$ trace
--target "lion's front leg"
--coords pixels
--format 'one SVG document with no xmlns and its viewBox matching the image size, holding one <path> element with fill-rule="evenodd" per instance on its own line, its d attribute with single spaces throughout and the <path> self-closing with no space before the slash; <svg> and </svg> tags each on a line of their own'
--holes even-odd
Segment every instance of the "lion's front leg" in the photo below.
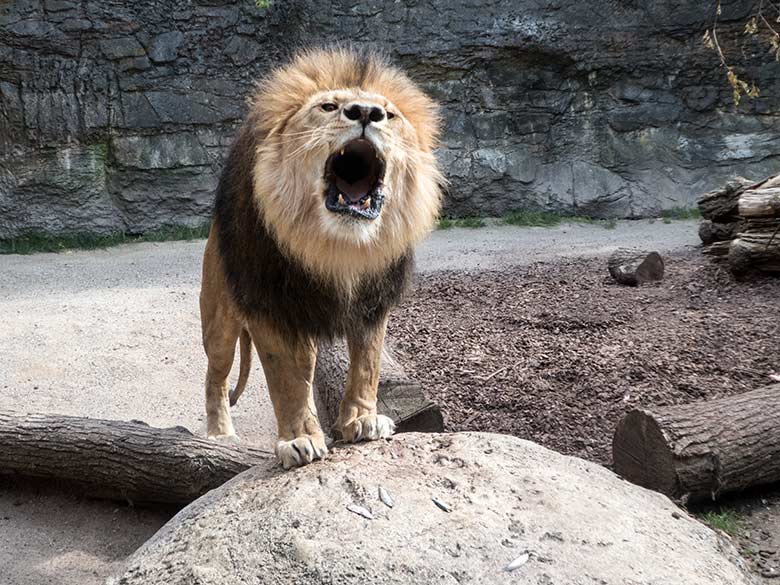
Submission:
<svg viewBox="0 0 780 585">
<path fill-rule="evenodd" d="M 252 328 L 252 334 L 264 371 L 277 422 L 278 438 L 275 450 L 277 457 L 285 469 L 304 465 L 321 458 L 327 453 L 325 438 L 320 425 L 313 396 L 313 378 L 316 359 L 316 343 L 309 339 L 294 341 L 286 340 L 270 327 L 259 325 Z"/>
<path fill-rule="evenodd" d="M 390 437 L 395 429 L 394 422 L 389 417 L 377 414 L 376 408 L 381 356 L 387 323 L 387 317 L 377 326 L 367 331 L 353 332 L 347 336 L 350 360 L 345 395 L 341 402 L 337 426 L 345 440 L 355 442 L 363 440 L 373 440 Z"/>
</svg>

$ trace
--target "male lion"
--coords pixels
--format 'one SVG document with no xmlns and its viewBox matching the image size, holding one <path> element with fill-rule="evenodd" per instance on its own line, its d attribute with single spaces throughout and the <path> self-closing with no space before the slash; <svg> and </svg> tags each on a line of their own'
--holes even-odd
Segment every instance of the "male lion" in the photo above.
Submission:
<svg viewBox="0 0 780 585">
<path fill-rule="evenodd" d="M 230 399 L 234 404 L 248 377 L 252 341 L 256 346 L 266 377 L 278 425 L 277 457 L 286 469 L 323 457 L 327 450 L 313 399 L 312 382 L 319 339 L 346 336 L 351 364 L 336 427 L 347 441 L 372 440 L 390 436 L 395 428 L 391 419 L 377 414 L 376 401 L 381 352 L 389 310 L 397 304 L 409 279 L 413 261 L 413 246 L 428 233 L 439 211 L 441 178 L 433 153 L 440 124 L 435 104 L 404 74 L 376 54 L 339 48 L 305 52 L 263 80 L 250 103 L 250 111 L 230 152 L 218 186 L 213 222 L 205 251 L 200 302 L 204 346 L 208 359 L 206 382 L 207 436 L 223 439 L 236 436 L 229 413 L 227 380 L 239 336 L 242 357 L 238 384 Z"/>
</svg>

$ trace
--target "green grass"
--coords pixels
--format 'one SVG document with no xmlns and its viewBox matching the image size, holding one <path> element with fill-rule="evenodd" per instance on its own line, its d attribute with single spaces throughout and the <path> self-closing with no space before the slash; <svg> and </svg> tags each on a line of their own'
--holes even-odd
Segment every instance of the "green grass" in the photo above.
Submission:
<svg viewBox="0 0 780 585">
<path fill-rule="evenodd" d="M 466 217 L 464 218 L 440 218 L 437 224 L 437 229 L 442 230 L 450 229 L 454 227 L 471 228 L 477 228 L 484 227 L 486 224 L 484 219 L 479 217 Z"/>
<path fill-rule="evenodd" d="M 559 224 L 565 219 L 562 215 L 551 212 L 541 211 L 515 211 L 506 215 L 501 218 L 501 222 L 508 225 L 542 227 L 551 227 Z"/>
<path fill-rule="evenodd" d="M 741 531 L 742 525 L 740 518 L 733 510 L 721 509 L 717 511 L 712 510 L 705 512 L 700 516 L 701 520 L 713 528 L 720 530 L 731 536 L 736 536 Z"/>
<path fill-rule="evenodd" d="M 670 223 L 671 220 L 682 220 L 699 219 L 701 216 L 700 212 L 698 208 L 691 208 L 677 207 L 670 209 L 661 211 L 660 216 L 663 219 L 664 223 Z"/>
<path fill-rule="evenodd" d="M 444 230 L 456 227 L 477 228 L 489 225 L 510 225 L 524 227 L 551 227 L 566 223 L 578 223 L 600 225 L 607 229 L 614 229 L 617 224 L 616 218 L 600 219 L 584 216 L 569 216 L 547 211 L 515 211 L 498 218 L 491 219 L 476 217 L 454 218 L 440 218 L 437 224 L 437 229 Z"/>
<path fill-rule="evenodd" d="M 130 235 L 122 233 L 103 235 L 84 233 L 75 233 L 56 235 L 37 233 L 31 233 L 15 238 L 0 240 L 0 254 L 29 254 L 43 252 L 57 252 L 70 249 L 102 249 L 125 243 L 202 239 L 207 237 L 209 229 L 209 224 L 195 227 L 168 226 L 140 235 Z"/>
</svg>

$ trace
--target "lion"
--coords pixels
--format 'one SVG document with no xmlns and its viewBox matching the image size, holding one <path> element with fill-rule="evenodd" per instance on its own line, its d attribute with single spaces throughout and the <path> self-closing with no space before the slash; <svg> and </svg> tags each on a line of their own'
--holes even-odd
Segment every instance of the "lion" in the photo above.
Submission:
<svg viewBox="0 0 780 585">
<path fill-rule="evenodd" d="M 249 112 L 230 150 L 218 186 L 212 223 L 204 255 L 200 305 L 204 348 L 208 361 L 206 380 L 207 437 L 217 439 L 235 439 L 229 408 L 247 385 L 253 343 L 261 360 L 277 422 L 276 456 L 286 470 L 326 456 L 327 449 L 313 397 L 313 377 L 319 340 L 346 337 L 350 360 L 346 386 L 335 427 L 347 442 L 387 438 L 395 431 L 392 419 L 377 413 L 376 403 L 381 353 L 389 314 L 407 288 L 412 270 L 414 246 L 429 233 L 440 211 L 442 177 L 434 155 L 440 128 L 439 107 L 404 74 L 378 53 L 341 47 L 305 51 L 258 83 L 257 91 L 249 102 Z M 240 372 L 237 387 L 229 396 L 227 380 L 240 338 Z"/>
</svg>

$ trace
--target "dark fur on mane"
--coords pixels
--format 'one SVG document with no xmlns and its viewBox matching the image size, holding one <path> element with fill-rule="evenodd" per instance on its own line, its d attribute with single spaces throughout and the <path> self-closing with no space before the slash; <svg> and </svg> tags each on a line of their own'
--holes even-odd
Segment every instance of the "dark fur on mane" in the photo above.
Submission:
<svg viewBox="0 0 780 585">
<path fill-rule="evenodd" d="M 382 272 L 361 282 L 351 302 L 344 299 L 335 286 L 312 274 L 296 261 L 285 255 L 266 228 L 254 202 L 253 189 L 254 156 L 259 138 L 250 121 L 244 124 L 229 154 L 219 182 L 214 211 L 220 257 L 232 296 L 240 312 L 247 318 L 263 318 L 284 335 L 292 338 L 311 337 L 327 339 L 351 333 L 357 334 L 378 325 L 393 306 L 398 303 L 408 285 L 413 265 L 413 256 L 411 251 Z"/>
</svg>

